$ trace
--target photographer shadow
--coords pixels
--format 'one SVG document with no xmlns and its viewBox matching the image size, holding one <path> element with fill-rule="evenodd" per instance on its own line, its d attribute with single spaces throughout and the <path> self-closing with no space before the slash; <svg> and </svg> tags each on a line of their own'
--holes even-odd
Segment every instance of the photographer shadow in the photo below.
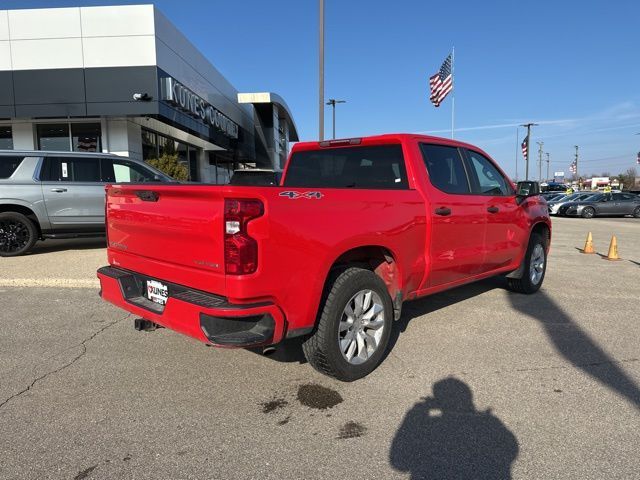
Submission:
<svg viewBox="0 0 640 480">
<path fill-rule="evenodd" d="M 512 465 L 518 455 L 519 445 L 516 437 L 490 410 L 480 411 L 475 408 L 471 390 L 467 384 L 450 376 L 433 384 L 433 397 L 427 397 L 416 403 L 406 415 L 394 438 L 389 456 L 391 465 L 397 470 L 411 473 L 411 479 L 510 479 Z"/>
</svg>

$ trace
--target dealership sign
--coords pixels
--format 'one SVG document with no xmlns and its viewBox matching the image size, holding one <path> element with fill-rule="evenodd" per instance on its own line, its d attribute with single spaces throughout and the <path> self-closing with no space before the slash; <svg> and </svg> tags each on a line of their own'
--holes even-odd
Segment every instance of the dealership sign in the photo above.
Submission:
<svg viewBox="0 0 640 480">
<path fill-rule="evenodd" d="M 161 78 L 161 99 L 164 100 L 192 116 L 217 129 L 230 138 L 237 139 L 239 127 L 236 123 L 231 120 L 202 98 L 171 77 Z"/>
</svg>

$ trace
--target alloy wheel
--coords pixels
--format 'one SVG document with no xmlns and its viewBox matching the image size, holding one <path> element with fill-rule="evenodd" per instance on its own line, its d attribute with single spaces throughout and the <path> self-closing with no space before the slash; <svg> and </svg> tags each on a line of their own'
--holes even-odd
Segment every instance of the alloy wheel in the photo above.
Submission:
<svg viewBox="0 0 640 480">
<path fill-rule="evenodd" d="M 532 284 L 537 285 L 541 280 L 544 272 L 545 262 L 545 256 L 544 249 L 542 245 L 538 243 L 534 248 L 531 255 L 530 266 L 529 273 L 530 271 L 530 277 Z"/>
<path fill-rule="evenodd" d="M 339 348 L 343 356 L 349 363 L 357 365 L 366 362 L 375 352 L 378 348 L 385 326 L 383 301 L 374 290 L 366 289 L 358 292 L 348 301 L 343 311 L 338 327 L 338 338 Z"/>
<path fill-rule="evenodd" d="M 23 222 L 16 220 L 9 219 L 7 220 L 0 220 L 0 251 L 7 253 L 11 253 L 19 251 L 28 244 L 30 237 L 30 233 L 28 227 Z"/>
</svg>

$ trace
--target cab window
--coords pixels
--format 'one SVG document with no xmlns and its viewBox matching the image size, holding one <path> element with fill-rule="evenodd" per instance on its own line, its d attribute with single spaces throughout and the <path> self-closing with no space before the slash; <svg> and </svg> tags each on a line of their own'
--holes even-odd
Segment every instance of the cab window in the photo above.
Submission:
<svg viewBox="0 0 640 480">
<path fill-rule="evenodd" d="M 25 157 L 19 156 L 0 156 L 0 179 L 6 179 L 11 177 L 21 163 Z"/>
<path fill-rule="evenodd" d="M 506 196 L 514 194 L 513 189 L 507 180 L 493 164 L 489 159 L 475 151 L 467 150 L 471 167 L 471 172 L 474 182 L 474 194 L 497 196 Z"/>
<path fill-rule="evenodd" d="M 167 181 L 160 177 L 150 170 L 141 165 L 127 160 L 112 159 L 102 159 L 102 175 L 105 182 L 124 183 L 137 183 L 150 182 Z"/>
<path fill-rule="evenodd" d="M 462 158 L 458 148 L 443 145 L 425 144 L 421 144 L 420 146 L 425 164 L 428 172 L 431 184 L 436 188 L 446 193 L 457 194 L 469 194 L 471 190 L 466 173 Z"/>
<path fill-rule="evenodd" d="M 44 162 L 40 180 L 45 181 L 75 182 L 82 183 L 101 182 L 100 161 L 98 157 L 60 157 L 46 156 Z"/>
</svg>

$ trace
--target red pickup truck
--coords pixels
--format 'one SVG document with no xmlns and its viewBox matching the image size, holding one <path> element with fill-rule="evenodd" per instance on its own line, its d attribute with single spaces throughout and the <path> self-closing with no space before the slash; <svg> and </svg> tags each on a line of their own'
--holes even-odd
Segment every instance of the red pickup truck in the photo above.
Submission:
<svg viewBox="0 0 640 480">
<path fill-rule="evenodd" d="M 403 302 L 502 273 L 513 291 L 535 293 L 543 282 L 552 228 L 545 201 L 538 196 L 534 182 L 518 183 L 518 190 L 486 153 L 471 145 L 442 138 L 405 134 L 393 134 L 361 138 L 295 144 L 279 186 L 182 185 L 162 184 L 109 184 L 106 204 L 109 265 L 98 270 L 102 298 L 140 317 L 212 345 L 224 347 L 272 346 L 292 337 L 305 336 L 303 350 L 312 367 L 346 382 L 367 375 L 379 364 L 389 341 L 393 320 L 400 318 Z"/>
</svg>

